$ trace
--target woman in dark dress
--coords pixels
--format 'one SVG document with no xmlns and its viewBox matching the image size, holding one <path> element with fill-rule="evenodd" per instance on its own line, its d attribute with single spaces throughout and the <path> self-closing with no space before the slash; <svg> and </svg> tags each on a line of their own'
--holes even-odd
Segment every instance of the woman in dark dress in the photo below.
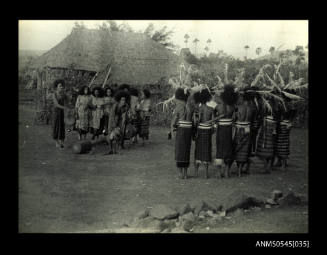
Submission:
<svg viewBox="0 0 327 255">
<path fill-rule="evenodd" d="M 233 155 L 232 127 L 235 109 L 235 105 L 238 99 L 238 95 L 235 91 L 232 85 L 228 84 L 224 86 L 224 90 L 216 97 L 217 109 L 217 115 L 221 117 L 218 121 L 217 125 L 216 138 L 216 157 L 214 162 L 217 167 L 221 177 L 230 177 L 230 167 Z"/>
<path fill-rule="evenodd" d="M 54 83 L 54 87 L 55 91 L 53 95 L 53 113 L 52 130 L 52 134 L 53 138 L 56 142 L 56 147 L 59 148 L 64 148 L 65 131 L 64 114 L 64 110 L 68 107 L 65 107 L 66 96 L 64 92 L 64 81 L 62 80 L 56 80 Z"/>
<path fill-rule="evenodd" d="M 117 127 L 119 127 L 122 136 L 121 143 L 121 148 L 124 149 L 124 142 L 126 134 L 126 127 L 129 121 L 128 115 L 130 99 L 130 93 L 123 90 L 120 90 L 116 92 L 114 97 L 117 103 L 116 112 L 115 112 Z"/>
<path fill-rule="evenodd" d="M 195 141 L 195 157 L 194 155 L 195 163 L 195 176 L 198 177 L 198 169 L 202 163 L 205 167 L 205 177 L 209 179 L 208 170 L 209 166 L 212 161 L 212 141 L 213 125 L 211 121 L 213 120 L 216 114 L 216 108 L 217 104 L 215 102 L 211 101 L 212 97 L 208 89 L 203 89 L 201 92 L 201 105 L 199 108 L 199 123 L 197 126 L 197 135 Z"/>
<path fill-rule="evenodd" d="M 186 102 L 190 94 L 184 92 L 184 89 L 178 88 L 175 93 L 175 110 L 174 108 L 171 124 L 171 129 L 176 130 L 175 143 L 175 157 L 176 165 L 179 171 L 179 178 L 187 179 L 187 172 L 190 162 L 190 153 L 192 137 L 192 122 L 187 119 L 187 109 Z"/>
</svg>

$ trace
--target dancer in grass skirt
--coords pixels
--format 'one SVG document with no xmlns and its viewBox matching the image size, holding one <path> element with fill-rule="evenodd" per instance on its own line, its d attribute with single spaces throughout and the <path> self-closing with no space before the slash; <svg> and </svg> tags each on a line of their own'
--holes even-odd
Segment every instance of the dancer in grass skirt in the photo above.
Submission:
<svg viewBox="0 0 327 255">
<path fill-rule="evenodd" d="M 209 178 L 208 170 L 209 166 L 212 161 L 212 140 L 213 126 L 212 121 L 215 116 L 217 104 L 213 101 L 211 101 L 212 97 L 208 89 L 203 89 L 201 92 L 201 105 L 199 109 L 199 123 L 197 127 L 197 135 L 195 143 L 195 176 L 198 177 L 198 169 L 202 163 L 205 167 L 205 177 Z"/>
<path fill-rule="evenodd" d="M 214 163 L 218 169 L 218 174 L 220 171 L 220 177 L 230 177 L 230 167 L 233 156 L 233 149 L 232 130 L 233 118 L 235 110 L 235 104 L 237 101 L 238 96 L 234 89 L 233 85 L 225 85 L 223 90 L 218 97 L 216 95 L 217 109 L 217 114 L 221 117 L 218 121 L 217 125 L 216 138 L 216 155 Z"/>
<path fill-rule="evenodd" d="M 190 154 L 192 135 L 192 121 L 187 120 L 187 116 L 186 101 L 189 96 L 188 92 L 181 88 L 178 88 L 175 93 L 175 108 L 173 112 L 172 120 L 171 124 L 171 128 L 174 134 L 175 129 L 176 131 L 175 142 L 175 155 L 176 165 L 179 171 L 179 178 L 186 179 L 187 177 L 187 170 L 189 166 L 190 162 Z"/>
</svg>

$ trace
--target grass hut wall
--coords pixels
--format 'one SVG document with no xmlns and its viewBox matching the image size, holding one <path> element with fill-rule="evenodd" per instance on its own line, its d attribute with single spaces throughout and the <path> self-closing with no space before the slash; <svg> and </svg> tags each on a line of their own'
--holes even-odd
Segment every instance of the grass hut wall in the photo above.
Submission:
<svg viewBox="0 0 327 255">
<path fill-rule="evenodd" d="M 96 73 L 99 72 L 97 77 L 93 82 L 93 86 L 102 86 L 108 71 L 108 68 L 111 67 L 109 78 L 107 80 L 106 85 L 113 85 L 128 84 L 134 86 L 150 86 L 152 93 L 156 94 L 155 88 L 159 89 L 162 84 L 154 87 L 149 85 L 161 84 L 163 79 L 167 81 L 169 77 L 178 75 L 178 67 L 181 62 L 181 58 L 173 53 L 162 45 L 154 41 L 145 35 L 140 33 L 108 31 L 82 28 L 84 29 L 73 29 L 71 33 L 57 45 L 33 61 L 30 65 L 30 70 L 37 70 L 36 108 L 36 119 L 38 123 L 42 122 L 46 122 L 45 112 L 49 111 L 48 106 L 51 102 L 47 103 L 48 94 L 52 92 L 52 85 L 55 79 L 64 79 L 68 89 L 72 87 L 79 87 L 89 84 Z"/>
</svg>

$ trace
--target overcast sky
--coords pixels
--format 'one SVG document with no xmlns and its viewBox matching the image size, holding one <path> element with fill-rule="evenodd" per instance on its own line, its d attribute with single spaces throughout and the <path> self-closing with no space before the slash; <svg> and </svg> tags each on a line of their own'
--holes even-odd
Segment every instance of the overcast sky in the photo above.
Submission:
<svg viewBox="0 0 327 255">
<path fill-rule="evenodd" d="M 244 47 L 247 44 L 250 48 L 248 51 L 248 57 L 252 58 L 256 56 L 254 51 L 258 47 L 262 47 L 262 55 L 268 54 L 269 47 L 274 46 L 276 49 L 282 45 L 281 50 L 290 49 L 294 50 L 297 45 L 305 47 L 308 43 L 308 21 L 304 20 L 202 20 L 166 20 L 162 21 L 158 20 L 120 20 L 116 23 L 126 22 L 135 30 L 144 30 L 149 23 L 153 23 L 156 28 L 160 28 L 166 25 L 170 29 L 174 29 L 175 32 L 171 40 L 182 48 L 185 47 L 184 36 L 187 33 L 190 37 L 188 45 L 192 52 L 194 48 L 192 41 L 197 37 L 200 41 L 197 47 L 199 52 L 203 52 L 206 42 L 209 38 L 213 41 L 210 46 L 210 52 L 216 52 L 219 50 L 223 50 L 227 53 L 237 57 L 243 58 L 245 54 Z M 83 22 L 80 20 L 21 20 L 19 23 L 19 49 L 26 50 L 49 50 L 70 34 L 75 22 Z M 95 28 L 104 21 L 102 20 L 83 20 L 84 25 L 88 28 Z"/>
</svg>

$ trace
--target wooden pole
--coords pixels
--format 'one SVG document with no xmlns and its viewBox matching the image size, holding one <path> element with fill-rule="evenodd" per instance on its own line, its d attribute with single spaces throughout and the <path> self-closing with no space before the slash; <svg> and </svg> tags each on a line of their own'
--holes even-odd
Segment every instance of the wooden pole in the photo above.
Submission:
<svg viewBox="0 0 327 255">
<path fill-rule="evenodd" d="M 108 78 L 111 71 L 111 66 L 110 66 L 107 74 L 103 84 L 102 87 L 103 89 L 106 83 Z"/>
<path fill-rule="evenodd" d="M 93 82 L 97 76 L 98 75 L 98 71 L 92 79 L 89 85 L 87 86 L 90 88 Z"/>
</svg>

